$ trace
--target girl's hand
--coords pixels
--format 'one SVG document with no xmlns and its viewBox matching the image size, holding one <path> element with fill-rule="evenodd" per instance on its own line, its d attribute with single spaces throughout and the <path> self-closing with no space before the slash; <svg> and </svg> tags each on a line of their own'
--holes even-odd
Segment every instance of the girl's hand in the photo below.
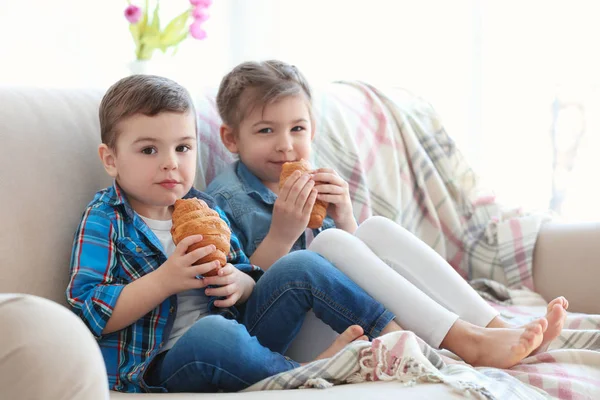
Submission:
<svg viewBox="0 0 600 400">
<path fill-rule="evenodd" d="M 321 168 L 316 170 L 312 171 L 312 178 L 316 183 L 315 188 L 318 192 L 317 199 L 329 203 L 328 212 L 335 222 L 337 227 L 353 234 L 357 230 L 357 225 L 354 218 L 348 183 L 339 176 L 333 169 L 327 168 Z"/>
<path fill-rule="evenodd" d="M 307 227 L 311 212 L 317 197 L 317 193 L 314 189 L 314 183 L 309 174 L 303 174 L 298 171 L 294 171 L 288 178 L 280 190 L 279 195 L 274 205 L 272 220 L 269 233 L 275 239 L 291 248 L 295 241 L 300 237 Z"/>
<path fill-rule="evenodd" d="M 218 271 L 218 276 L 205 277 L 203 280 L 206 286 L 215 285 L 220 287 L 214 288 L 209 288 L 205 290 L 205 294 L 209 296 L 226 297 L 222 300 L 216 300 L 214 304 L 218 307 L 228 307 L 245 302 L 252 292 L 256 282 L 247 274 L 239 270 L 233 265 L 228 263 Z"/>
</svg>

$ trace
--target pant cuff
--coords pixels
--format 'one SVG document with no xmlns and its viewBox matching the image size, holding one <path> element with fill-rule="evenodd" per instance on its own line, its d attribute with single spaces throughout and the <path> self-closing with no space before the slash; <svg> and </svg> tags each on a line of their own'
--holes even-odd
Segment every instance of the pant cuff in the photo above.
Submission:
<svg viewBox="0 0 600 400">
<path fill-rule="evenodd" d="M 386 309 L 383 312 L 365 333 L 369 338 L 369 339 L 373 339 L 381 335 L 382 330 L 393 320 L 395 319 L 395 315 Z"/>
</svg>

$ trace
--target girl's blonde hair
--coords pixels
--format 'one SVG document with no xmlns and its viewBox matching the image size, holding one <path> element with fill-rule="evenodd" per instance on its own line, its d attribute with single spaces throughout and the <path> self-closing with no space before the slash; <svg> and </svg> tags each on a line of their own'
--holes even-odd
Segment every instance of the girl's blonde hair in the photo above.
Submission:
<svg viewBox="0 0 600 400">
<path fill-rule="evenodd" d="M 284 97 L 302 94 L 306 97 L 309 107 L 309 112 L 311 109 L 310 104 L 312 100 L 310 88 L 305 78 L 295 66 L 276 60 L 269 60 L 260 62 L 245 62 L 237 66 L 222 79 L 217 96 L 217 107 L 223 123 L 237 129 L 240 123 L 255 107 L 270 104 Z"/>
</svg>

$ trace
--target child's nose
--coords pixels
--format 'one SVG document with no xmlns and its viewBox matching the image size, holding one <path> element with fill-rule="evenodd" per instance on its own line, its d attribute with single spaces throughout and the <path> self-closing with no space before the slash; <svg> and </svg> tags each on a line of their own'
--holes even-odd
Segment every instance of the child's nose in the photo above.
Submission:
<svg viewBox="0 0 600 400">
<path fill-rule="evenodd" d="M 177 166 L 177 160 L 176 155 L 172 154 L 168 154 L 163 160 L 162 165 L 162 169 L 165 170 L 171 170 L 176 168 Z"/>
<path fill-rule="evenodd" d="M 287 135 L 282 135 L 282 137 L 278 140 L 276 148 L 277 151 L 291 151 L 293 147 L 292 144 L 292 138 Z"/>
</svg>

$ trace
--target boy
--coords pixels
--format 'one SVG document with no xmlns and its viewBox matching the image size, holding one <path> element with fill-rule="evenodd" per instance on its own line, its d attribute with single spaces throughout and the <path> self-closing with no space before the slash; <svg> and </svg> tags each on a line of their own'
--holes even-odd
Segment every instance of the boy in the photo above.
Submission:
<svg viewBox="0 0 600 400">
<path fill-rule="evenodd" d="M 121 79 L 109 89 L 102 100 L 99 113 L 102 143 L 99 147 L 99 156 L 107 173 L 115 179 L 112 186 L 98 192 L 85 210 L 74 240 L 69 283 L 66 292 L 68 302 L 98 340 L 106 365 L 110 389 L 129 392 L 191 392 L 238 391 L 271 375 L 298 367 L 298 363 L 282 355 L 300 328 L 306 312 L 311 310 L 341 335 L 319 358 L 331 356 L 349 342 L 399 330 L 393 315 L 319 255 L 306 251 L 296 252 L 273 264 L 266 274 L 250 263 L 233 233 L 228 263 L 215 277 L 196 278 L 216 267 L 212 262 L 194 266 L 193 262 L 216 250 L 211 244 L 186 254 L 188 247 L 202 239 L 199 235 L 188 237 L 175 246 L 170 235 L 172 206 L 178 198 L 196 197 L 205 201 L 227 222 L 227 218 L 210 197 L 192 188 L 196 169 L 197 139 L 195 112 L 188 92 L 175 82 L 162 77 L 137 75 Z"/>
</svg>

